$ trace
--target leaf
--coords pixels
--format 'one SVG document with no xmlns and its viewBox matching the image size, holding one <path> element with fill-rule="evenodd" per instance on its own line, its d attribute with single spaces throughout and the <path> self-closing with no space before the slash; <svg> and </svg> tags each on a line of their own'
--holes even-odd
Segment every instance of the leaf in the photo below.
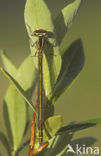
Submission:
<svg viewBox="0 0 101 156">
<path fill-rule="evenodd" d="M 53 116 L 49 118 L 45 121 L 45 128 L 51 137 L 53 137 L 56 133 L 62 126 L 63 123 L 62 118 L 61 116 Z"/>
<path fill-rule="evenodd" d="M 20 145 L 22 140 L 26 124 L 26 117 L 27 119 L 26 112 L 26 105 L 25 101 L 20 95 L 14 87 L 15 86 L 11 85 L 10 86 L 8 89 L 4 98 L 5 103 L 7 112 L 3 112 L 8 114 L 8 118 L 10 125 L 10 129 L 12 134 L 13 144 L 13 150 L 16 151 Z M 11 137 L 10 140 L 11 142 Z"/>
<path fill-rule="evenodd" d="M 82 43 L 80 39 L 77 40 L 70 45 L 70 47 L 65 51 L 61 53 L 63 53 L 62 60 L 62 66 L 60 74 L 53 90 L 53 92 L 51 96 L 50 94 L 50 98 L 52 101 L 53 104 L 61 94 L 69 87 L 70 87 L 71 84 L 80 72 L 82 70 L 84 63 L 84 55 Z"/>
<path fill-rule="evenodd" d="M 45 0 L 45 2 L 47 5 L 51 13 L 53 20 L 57 17 L 61 10 L 74 1 L 75 0 L 69 0 L 65 1 L 57 0 L 54 1 L 54 0 L 49 1 Z M 57 4 L 58 4 L 58 5 L 57 6 Z"/>
<path fill-rule="evenodd" d="M 73 20 L 76 15 L 82 1 L 83 0 L 74 0 L 74 1 L 62 9 L 62 10 L 54 20 L 55 27 L 56 31 L 56 35 L 58 43 L 60 44 L 63 39 L 64 36 L 71 25 Z"/>
<path fill-rule="evenodd" d="M 26 58 L 25 59 L 20 66 L 19 68 L 18 66 L 17 70 L 15 66 L 12 62 L 3 50 L 1 52 L 1 57 L 4 65 L 8 73 L 10 73 L 15 80 L 17 80 L 17 81 L 24 90 L 27 91 L 27 94 L 30 98 L 35 87 L 37 79 L 37 74 L 36 69 L 34 65 L 32 57 L 30 55 Z"/>
<path fill-rule="evenodd" d="M 42 155 L 47 156 L 47 155 L 50 156 L 60 156 L 60 153 L 64 152 L 62 151 L 65 150 L 65 149 L 69 143 L 70 143 L 73 136 L 73 134 L 65 133 L 61 134 L 63 135 L 54 136 L 49 142 L 49 145 L 46 150 L 43 150 L 45 151 L 41 153 L 40 156 L 44 156 Z"/>
<path fill-rule="evenodd" d="M 101 126 L 101 117 L 97 118 L 95 118 L 84 121 L 80 122 L 81 124 L 84 123 L 85 124 L 86 123 L 95 124 L 95 126 Z"/>
<path fill-rule="evenodd" d="M 96 126 L 95 122 L 97 123 L 98 120 L 100 124 L 100 121 L 101 123 L 100 119 L 97 120 L 96 118 L 93 123 L 92 119 L 91 121 L 90 119 L 87 124 L 84 120 L 85 123 L 80 122 L 82 123 L 80 123 L 68 125 L 61 128 L 60 129 L 54 137 L 50 140 L 49 141 L 49 145 L 48 147 L 44 152 L 40 154 L 40 156 L 44 156 L 42 155 L 46 156 L 48 155 L 49 156 L 53 155 L 56 156 L 54 155 L 61 156 L 59 155 L 64 156 L 66 155 L 66 150 L 67 152 L 68 146 L 66 145 L 71 144 L 73 148 L 74 146 L 76 146 L 74 145 L 78 143 L 81 148 L 84 143 L 84 141 L 87 146 L 88 147 L 92 145 L 96 142 L 96 139 L 91 137 L 77 139 L 73 141 L 71 141 L 74 133 L 75 132 L 79 130 L 81 130 L 91 127 Z M 91 123 L 89 122 L 90 120 L 91 122 Z M 73 149 L 75 149 L 74 147 Z"/>
<path fill-rule="evenodd" d="M 14 80 L 12 76 L 7 72 L 1 68 L 0 69 L 0 70 L 7 79 L 13 84 L 16 89 L 24 99 L 29 105 L 33 110 L 34 111 L 36 112 L 36 116 L 37 114 L 36 109 L 34 107 L 32 103 L 25 94 L 24 90 L 23 90 L 17 82 L 18 81 Z"/>
<path fill-rule="evenodd" d="M 37 74 L 36 69 L 34 65 L 34 63 L 32 57 L 30 55 L 26 58 L 25 59 L 20 66 L 17 71 L 16 78 L 17 81 L 24 90 L 26 91 L 33 87 L 33 84 L 35 88 L 37 78 Z M 33 93 L 33 90 L 32 91 Z"/>
<path fill-rule="evenodd" d="M 61 134 L 64 132 L 74 132 L 88 128 L 92 127 L 96 127 L 101 126 L 101 117 L 97 118 L 91 119 L 85 121 L 79 122 L 81 123 L 72 124 L 65 126 L 59 129 L 60 130 L 56 133 L 58 134 L 56 135 Z"/>
<path fill-rule="evenodd" d="M 31 56 L 28 56 L 23 62 L 20 66 L 15 72 L 14 75 L 15 78 L 23 88 L 26 92 L 27 91 L 26 93 L 28 97 L 31 97 L 31 95 L 35 86 L 37 74 L 35 74 L 36 72 L 34 64 Z M 10 101 L 9 99 L 6 103 L 5 101 L 3 105 L 4 114 L 5 124 L 7 131 L 10 141 L 10 143 L 13 149 L 13 141 L 15 145 L 16 146 L 20 141 L 21 137 L 20 135 L 16 143 L 15 139 L 17 138 L 13 138 L 12 133 L 13 130 L 14 132 L 14 127 L 15 126 L 11 127 L 12 123 L 12 120 L 9 120 L 9 113 L 11 112 L 8 112 L 8 108 L 9 106 L 11 110 L 11 108 L 10 105 L 13 98 L 14 101 L 14 97 L 12 97 Z M 3 53 L 2 56 L 3 61 L 6 67 L 6 69 L 10 71 L 10 66 L 11 68 L 13 72 L 13 70 L 11 65 L 13 64 L 7 56 Z M 16 98 L 17 97 L 16 95 L 15 99 L 16 102 L 12 104 L 15 106 L 16 104 L 18 107 L 19 103 L 19 100 L 20 98 Z M 23 117 L 24 123 L 26 123 L 27 117 L 27 113 L 28 113 L 26 109 L 25 115 L 26 113 L 26 118 L 24 118 L 24 113 L 22 113 Z M 23 136 L 23 129 L 25 132 L 25 126 L 23 123 L 21 128 L 22 138 Z M 12 89 L 8 89 L 6 96 L 8 94 L 12 94 Z M 13 113 L 12 113 L 12 118 L 16 119 L 15 118 L 16 115 Z M 22 104 L 26 102 L 24 101 L 26 100 L 22 99 L 24 97 L 21 97 L 22 101 L 24 102 Z M 14 106 L 12 109 L 12 111 L 14 111 Z M 16 133 L 19 133 L 18 130 L 15 131 L 17 131 Z M 14 137 L 16 137 L 16 136 L 14 133 Z M 19 121 L 20 123 L 20 119 L 18 119 Z M 17 93 L 16 93 L 14 94 L 19 94 Z M 12 86 L 11 84 L 10 87 Z M 13 116 L 14 114 L 15 116 Z M 17 112 L 16 113 L 17 115 Z"/>
<path fill-rule="evenodd" d="M 8 140 L 4 133 L 0 130 L 0 140 L 4 146 L 8 153 L 9 156 L 11 151 Z"/>
<path fill-rule="evenodd" d="M 25 23 L 26 23 L 30 26 L 33 31 L 37 29 L 43 29 L 49 31 L 53 31 L 53 25 L 51 17 L 51 14 L 47 6 L 43 0 L 27 0 L 26 2 L 24 15 L 25 19 Z M 40 20 L 40 19 L 41 16 L 41 19 L 44 19 L 42 20 Z"/>
<path fill-rule="evenodd" d="M 15 119 L 16 117 L 17 111 L 19 111 L 20 110 L 16 110 L 16 114 L 10 112 L 14 112 L 14 107 L 16 107 L 16 105 L 20 107 L 19 104 L 19 99 L 21 102 L 21 100 L 23 101 L 21 106 L 26 103 L 25 102 L 25 101 L 22 96 L 19 98 L 17 98 L 19 94 L 20 93 L 16 93 L 16 91 L 15 90 L 14 95 L 16 94 L 18 95 L 13 97 L 12 96 L 11 100 L 7 100 L 7 102 L 4 102 L 3 109 L 4 107 L 4 115 L 5 123 L 7 130 L 7 131 L 10 141 L 11 146 L 13 147 L 13 142 L 14 144 L 14 148 L 18 147 L 18 144 L 20 144 L 20 140 L 23 139 L 20 137 L 23 137 L 23 133 L 25 133 L 22 131 L 25 131 L 25 126 L 27 125 L 22 124 L 21 131 L 20 135 L 17 129 L 15 132 L 14 127 L 14 126 L 11 127 L 12 123 L 13 125 L 13 120 L 10 120 L 9 117 L 9 113 L 11 113 L 12 118 Z M 37 74 L 35 74 L 36 72 L 34 64 L 31 56 L 28 56 L 23 62 L 20 66 L 15 72 L 16 74 L 14 76 L 15 78 L 23 88 L 24 90 L 22 90 L 19 85 L 18 85 L 20 89 L 20 91 L 24 93 L 25 94 L 24 89 L 25 91 L 27 91 L 26 93 L 28 97 L 31 97 L 32 91 L 33 93 L 33 87 L 34 89 L 35 85 Z M 5 54 L 2 55 L 4 55 L 3 57 L 3 61 L 5 64 L 8 71 L 8 69 L 11 70 L 8 68 L 7 67 L 11 65 L 8 64 L 13 64 L 8 57 L 7 58 Z M 27 112 L 25 112 L 23 113 L 22 114 L 23 118 L 22 119 L 23 119 L 25 124 L 26 124 L 27 116 Z M 8 94 L 14 94 L 12 93 L 14 90 L 12 91 L 12 89 L 8 89 L 7 94 L 6 92 L 6 96 Z M 16 140 L 17 132 L 20 136 L 19 137 L 17 140 L 16 142 Z M 15 106 L 11 108 L 10 106 L 12 102 L 12 101 L 16 101 L 11 105 Z M 8 108 L 9 106 L 11 110 L 8 113 Z M 25 117 L 24 114 L 25 113 L 26 114 L 26 118 L 23 117 Z M 21 123 L 19 118 L 18 120 L 20 121 L 17 123 Z M 12 88 L 12 85 L 10 85 L 10 88 Z M 13 137 L 12 135 L 13 132 Z M 13 88 L 14 89 L 14 85 Z M 15 148 L 14 150 L 16 150 Z M 15 84 L 16 86 L 16 83 Z"/>
<path fill-rule="evenodd" d="M 63 127 L 59 129 L 59 130 L 56 135 L 62 134 L 64 132 L 74 132 L 88 128 L 92 127 L 96 125 L 95 123 L 80 123 L 82 124 L 78 123 L 77 124 L 69 125 Z"/>
<path fill-rule="evenodd" d="M 5 67 L 8 72 L 9 73 L 15 78 L 16 77 L 17 69 L 15 65 L 14 65 L 12 61 L 11 63 L 11 61 L 4 51 L 2 50 L 1 49 L 0 54 L 1 58 Z"/>
<path fill-rule="evenodd" d="M 7 72 L 11 75 L 12 75 L 13 78 L 18 81 L 18 82 L 24 90 L 28 90 L 28 89 L 32 88 L 32 87 L 34 83 L 34 87 L 35 85 L 37 77 L 36 69 L 35 68 L 32 57 L 30 55 L 26 58 L 25 59 L 22 63 L 19 68 L 16 68 L 15 66 L 3 50 L 1 52 L 1 56 L 2 60 Z"/>
<path fill-rule="evenodd" d="M 47 30 L 49 34 L 50 32 L 52 35 L 52 37 L 48 37 L 48 38 L 45 45 L 43 57 L 43 77 L 44 83 L 43 81 L 45 93 L 48 98 L 49 93 L 51 92 L 54 85 L 56 81 L 60 71 L 61 65 L 61 58 L 59 52 L 59 48 L 56 42 L 54 30 L 53 20 L 52 22 L 51 14 L 47 6 L 44 1 L 45 0 L 27 0 L 26 2 L 25 11 L 25 15 L 24 13 L 25 19 L 25 24 L 28 32 L 29 38 L 31 42 L 30 43 L 30 47 L 32 55 L 33 56 L 35 55 L 36 51 L 36 47 L 31 45 L 36 43 L 37 37 L 33 36 L 32 35 L 35 30 L 42 29 Z M 33 60 L 36 67 L 38 67 L 38 57 L 33 57 Z M 40 16 L 42 18 L 43 20 L 40 20 Z M 52 55 L 54 56 L 51 56 Z M 54 57 L 55 56 L 57 57 Z"/>
<path fill-rule="evenodd" d="M 47 96 L 47 99 L 54 86 L 54 83 L 55 85 L 57 79 L 60 72 L 61 66 L 61 58 L 59 54 L 56 52 L 58 52 L 56 47 L 54 47 L 54 53 L 52 57 L 50 55 L 49 57 L 50 53 L 49 54 L 45 60 L 43 57 L 43 81 L 46 98 Z M 49 52 L 49 51 L 52 52 L 50 47 L 47 52 Z"/>
</svg>

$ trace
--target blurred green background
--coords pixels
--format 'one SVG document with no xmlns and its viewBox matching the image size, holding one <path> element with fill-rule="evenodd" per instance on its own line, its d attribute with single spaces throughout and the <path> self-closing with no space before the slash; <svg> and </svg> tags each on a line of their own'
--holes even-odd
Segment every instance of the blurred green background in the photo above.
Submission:
<svg viewBox="0 0 101 156">
<path fill-rule="evenodd" d="M 69 45 L 74 39 L 81 38 L 83 43 L 85 55 L 85 64 L 83 69 L 78 79 L 71 89 L 67 90 L 58 100 L 55 105 L 56 110 L 56 114 L 60 114 L 63 116 L 63 120 L 65 125 L 73 121 L 80 121 L 101 116 L 101 0 L 84 0 L 76 18 L 73 23 L 68 33 L 65 38 L 63 45 L 66 41 Z M 0 0 L 0 48 L 5 49 L 8 55 L 12 60 L 18 66 L 29 53 L 29 46 L 28 39 L 26 31 L 24 24 L 24 19 L 23 14 L 24 10 L 25 0 L 12 0 L 8 1 L 4 0 Z M 93 137 L 97 138 L 96 146 L 101 147 L 101 128 L 99 127 L 97 128 L 92 128 L 78 132 L 75 134 L 74 138 L 93 136 Z M 4 123 L 2 116 L 2 100 L 8 85 L 8 81 L 3 77 L 0 72 L 0 129 L 5 130 Z M 0 61 L 0 66 L 2 66 L 1 59 Z M 0 149 L 3 149 L 1 145 L 0 143 Z"/>
</svg>

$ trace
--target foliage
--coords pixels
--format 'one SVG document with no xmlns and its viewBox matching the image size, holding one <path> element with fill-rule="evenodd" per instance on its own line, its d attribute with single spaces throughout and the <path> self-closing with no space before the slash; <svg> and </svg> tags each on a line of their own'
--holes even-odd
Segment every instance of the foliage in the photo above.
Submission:
<svg viewBox="0 0 101 156">
<path fill-rule="evenodd" d="M 101 126 L 101 118 L 93 119 L 79 123 L 71 124 L 63 127 L 62 116 L 54 116 L 54 106 L 55 102 L 75 81 L 79 75 L 83 67 L 84 63 L 84 56 L 83 47 L 81 39 L 78 39 L 72 43 L 68 48 L 67 45 L 60 51 L 60 46 L 73 20 L 76 15 L 81 3 L 81 0 L 75 0 L 68 4 L 63 2 L 62 8 L 57 7 L 57 11 L 53 13 L 49 3 L 48 3 L 43 0 L 26 0 L 25 10 L 24 14 L 25 20 L 25 26 L 26 26 L 29 38 L 31 55 L 35 55 L 36 50 L 35 46 L 31 46 L 36 42 L 37 38 L 32 35 L 33 31 L 40 29 L 44 29 L 52 33 L 53 37 L 48 39 L 46 43 L 45 51 L 43 55 L 43 78 L 45 97 L 47 107 L 53 108 L 47 110 L 48 114 L 44 122 L 45 129 L 44 130 L 44 141 L 49 141 L 49 146 L 45 151 L 40 154 L 46 156 L 57 155 L 61 156 L 64 155 L 67 148 L 67 144 L 70 143 L 74 132 L 87 128 L 92 127 Z M 5 69 L 0 68 L 0 70 L 3 74 L 10 82 L 9 86 L 4 97 L 3 110 L 4 114 L 5 124 L 7 131 L 8 137 L 0 129 L 0 139 L 2 143 L 5 147 L 7 151 L 10 156 L 20 155 L 21 149 L 23 149 L 26 144 L 23 144 L 24 133 L 26 129 L 26 126 L 29 120 L 29 113 L 28 104 L 31 109 L 37 113 L 35 106 L 31 100 L 32 94 L 35 89 L 37 81 L 37 57 L 30 57 L 30 55 L 26 58 L 18 68 L 15 66 L 3 50 L 1 52 L 1 58 L 3 62 Z M 37 149 L 37 138 L 35 146 Z M 52 2 L 51 6 L 54 7 L 54 3 Z M 61 3 L 60 1 L 57 3 Z"/>
</svg>

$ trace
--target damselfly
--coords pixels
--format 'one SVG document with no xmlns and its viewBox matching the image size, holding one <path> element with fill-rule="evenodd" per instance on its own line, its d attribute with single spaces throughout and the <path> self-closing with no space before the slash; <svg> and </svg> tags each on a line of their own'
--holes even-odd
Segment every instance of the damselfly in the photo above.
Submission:
<svg viewBox="0 0 101 156">
<path fill-rule="evenodd" d="M 39 72 L 38 76 L 39 74 L 38 83 L 38 120 L 39 136 L 39 145 L 41 146 L 43 143 L 43 54 L 46 40 L 47 40 L 48 35 L 48 31 L 40 29 L 41 30 L 35 30 L 33 34 L 33 35 L 38 37 L 38 39 L 35 44 L 36 50 L 35 56 L 36 54 L 38 57 L 38 74 Z"/>
<path fill-rule="evenodd" d="M 35 45 L 36 51 L 35 55 L 33 55 L 38 57 L 38 76 L 39 74 L 38 83 L 38 98 L 37 102 L 38 106 L 38 121 L 39 137 L 39 145 L 40 145 L 39 149 L 35 152 L 32 150 L 33 148 L 35 136 L 35 124 L 34 126 L 35 122 L 35 117 L 32 120 L 32 125 L 31 127 L 32 131 L 31 136 L 30 147 L 29 156 L 34 156 L 41 152 L 43 150 L 48 146 L 48 142 L 45 142 L 43 145 L 43 53 L 45 50 L 45 44 L 48 38 L 53 38 L 53 33 L 42 29 L 38 29 L 40 30 L 36 30 L 32 33 L 31 34 L 31 36 L 35 36 L 38 37 L 38 40 L 31 46 Z M 27 25 L 30 31 L 31 32 L 31 30 L 29 26 Z M 35 113 L 33 111 L 33 116 L 35 116 Z M 34 131 L 34 135 L 33 133 Z"/>
</svg>

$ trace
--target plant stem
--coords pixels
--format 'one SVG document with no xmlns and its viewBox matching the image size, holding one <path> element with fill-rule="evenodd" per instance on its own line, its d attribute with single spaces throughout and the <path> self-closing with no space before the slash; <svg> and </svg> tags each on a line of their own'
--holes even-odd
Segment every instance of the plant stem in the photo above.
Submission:
<svg viewBox="0 0 101 156">
<path fill-rule="evenodd" d="M 16 156 L 16 151 L 12 151 L 11 156 Z"/>
</svg>

